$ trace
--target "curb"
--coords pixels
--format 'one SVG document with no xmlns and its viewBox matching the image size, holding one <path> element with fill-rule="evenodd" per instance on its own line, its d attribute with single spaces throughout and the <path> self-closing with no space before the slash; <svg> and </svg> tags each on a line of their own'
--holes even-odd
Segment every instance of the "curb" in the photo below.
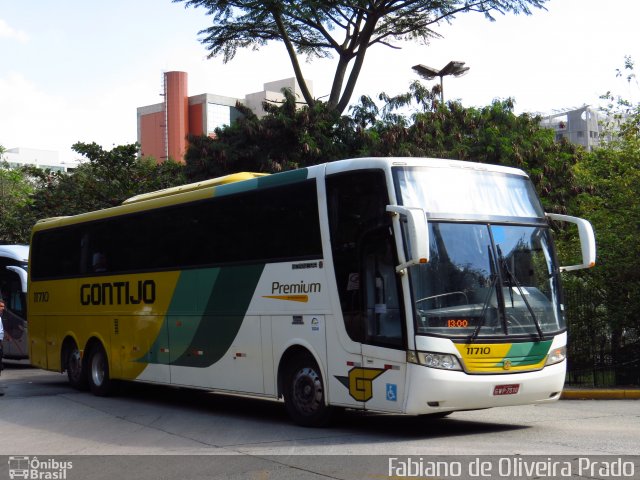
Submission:
<svg viewBox="0 0 640 480">
<path fill-rule="evenodd" d="M 591 399 L 591 400 L 606 399 L 620 399 L 625 400 L 636 399 L 640 399 L 640 389 L 632 389 L 628 390 L 620 389 L 566 389 L 562 391 L 561 399 L 575 400 L 582 399 L 586 400 Z"/>
</svg>

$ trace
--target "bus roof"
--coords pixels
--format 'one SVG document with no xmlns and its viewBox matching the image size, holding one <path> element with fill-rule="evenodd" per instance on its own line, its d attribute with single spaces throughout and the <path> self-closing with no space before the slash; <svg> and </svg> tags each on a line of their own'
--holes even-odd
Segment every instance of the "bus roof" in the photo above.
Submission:
<svg viewBox="0 0 640 480">
<path fill-rule="evenodd" d="M 522 169 L 499 165 L 459 160 L 422 157 L 364 157 L 360 158 L 348 159 L 334 161 L 326 164 L 326 175 L 363 168 L 380 168 L 384 166 L 395 167 L 423 167 L 457 169 L 469 169 L 527 176 L 527 175 Z"/>
<path fill-rule="evenodd" d="M 205 199 L 215 195 L 225 195 L 259 188 L 275 186 L 307 179 L 308 168 L 301 168 L 274 174 L 269 174 L 249 172 L 241 172 L 199 182 L 147 193 L 129 198 L 119 205 L 99 210 L 91 211 L 71 216 L 52 217 L 38 220 L 34 226 L 33 231 L 54 228 L 103 219 L 116 215 L 126 214 L 155 208 Z"/>
<path fill-rule="evenodd" d="M 135 203 L 152 199 L 174 195 L 198 190 L 220 185 L 242 181 L 269 175 L 264 173 L 244 172 L 237 173 L 203 181 L 179 186 L 142 194 L 129 198 L 122 202 L 123 205 Z"/>
<path fill-rule="evenodd" d="M 445 168 L 468 168 L 526 175 L 523 171 L 515 168 L 462 161 L 443 159 L 412 157 L 366 157 L 339 160 L 323 164 L 271 174 L 248 172 L 241 172 L 199 182 L 142 194 L 127 199 L 120 205 L 100 210 L 64 217 L 56 217 L 38 220 L 34 227 L 35 231 L 103 219 L 111 216 L 131 213 L 186 202 L 201 200 L 214 195 L 227 195 L 257 188 L 265 188 L 312 178 L 319 174 L 328 175 L 355 170 L 375 168 L 387 168 L 397 166 L 423 166 Z"/>
<path fill-rule="evenodd" d="M 29 248 L 27 245 L 0 245 L 0 257 L 8 258 L 19 261 L 24 262 L 28 262 Z"/>
</svg>

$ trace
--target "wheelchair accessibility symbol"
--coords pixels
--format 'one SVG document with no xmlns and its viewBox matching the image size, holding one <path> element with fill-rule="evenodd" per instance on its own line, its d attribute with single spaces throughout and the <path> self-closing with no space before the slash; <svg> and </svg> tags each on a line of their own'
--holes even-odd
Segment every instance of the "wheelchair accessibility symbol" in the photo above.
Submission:
<svg viewBox="0 0 640 480">
<path fill-rule="evenodd" d="M 397 401 L 397 385 L 395 384 L 386 384 L 386 399 L 389 401 Z"/>
</svg>

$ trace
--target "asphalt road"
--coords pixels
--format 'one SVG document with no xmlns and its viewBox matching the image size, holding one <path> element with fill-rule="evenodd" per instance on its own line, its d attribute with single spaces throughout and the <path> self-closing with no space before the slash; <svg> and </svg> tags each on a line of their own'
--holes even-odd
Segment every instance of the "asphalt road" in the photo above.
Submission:
<svg viewBox="0 0 640 480">
<path fill-rule="evenodd" d="M 614 458 L 640 454 L 640 400 L 563 400 L 549 405 L 513 407 L 470 412 L 458 412 L 445 419 L 344 412 L 330 428 L 311 429 L 295 426 L 288 420 L 282 403 L 199 391 L 142 385 L 125 385 L 116 397 L 102 398 L 70 389 L 64 375 L 34 369 L 25 365 L 7 362 L 0 378 L 0 389 L 6 394 L 0 398 L 0 456 L 89 456 L 92 475 L 83 478 L 114 478 L 113 462 L 101 456 L 161 455 L 169 459 L 174 455 L 222 455 L 225 461 L 219 464 L 220 471 L 204 464 L 201 457 L 190 457 L 189 466 L 207 472 L 206 478 L 364 478 L 388 478 L 386 467 L 379 474 L 363 473 L 374 457 L 385 464 L 390 456 L 450 459 L 460 456 L 518 456 L 539 455 L 549 459 L 606 455 Z M 175 473 L 162 457 L 153 457 L 155 478 L 203 478 L 197 474 L 187 476 L 184 469 Z M 590 474 L 576 476 L 574 470 L 572 478 L 611 478 Z M 640 478 L 640 467 L 636 466 L 633 478 Z M 0 463 L 0 480 L 7 473 Z M 88 465 L 76 465 L 75 474 Z M 348 473 L 348 469 L 360 471 L 358 475 Z"/>
</svg>

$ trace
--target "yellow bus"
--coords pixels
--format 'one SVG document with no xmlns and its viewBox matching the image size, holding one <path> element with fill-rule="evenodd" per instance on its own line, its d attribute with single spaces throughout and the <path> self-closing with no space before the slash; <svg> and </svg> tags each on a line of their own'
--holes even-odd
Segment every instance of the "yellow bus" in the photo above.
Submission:
<svg viewBox="0 0 640 480">
<path fill-rule="evenodd" d="M 325 424 L 335 407 L 419 415 L 510 405 L 552 402 L 560 397 L 565 377 L 567 335 L 558 264 L 547 217 L 577 224 L 581 236 L 582 262 L 566 269 L 586 268 L 595 264 L 595 242 L 590 223 L 579 218 L 545 214 L 528 177 L 522 170 L 457 161 L 419 158 L 366 158 L 339 161 L 272 175 L 244 173 L 135 197 L 114 208 L 74 216 L 40 221 L 33 229 L 29 270 L 29 320 L 32 364 L 45 369 L 67 373 L 70 384 L 106 396 L 117 379 L 281 398 L 295 423 L 312 426 Z"/>
</svg>

